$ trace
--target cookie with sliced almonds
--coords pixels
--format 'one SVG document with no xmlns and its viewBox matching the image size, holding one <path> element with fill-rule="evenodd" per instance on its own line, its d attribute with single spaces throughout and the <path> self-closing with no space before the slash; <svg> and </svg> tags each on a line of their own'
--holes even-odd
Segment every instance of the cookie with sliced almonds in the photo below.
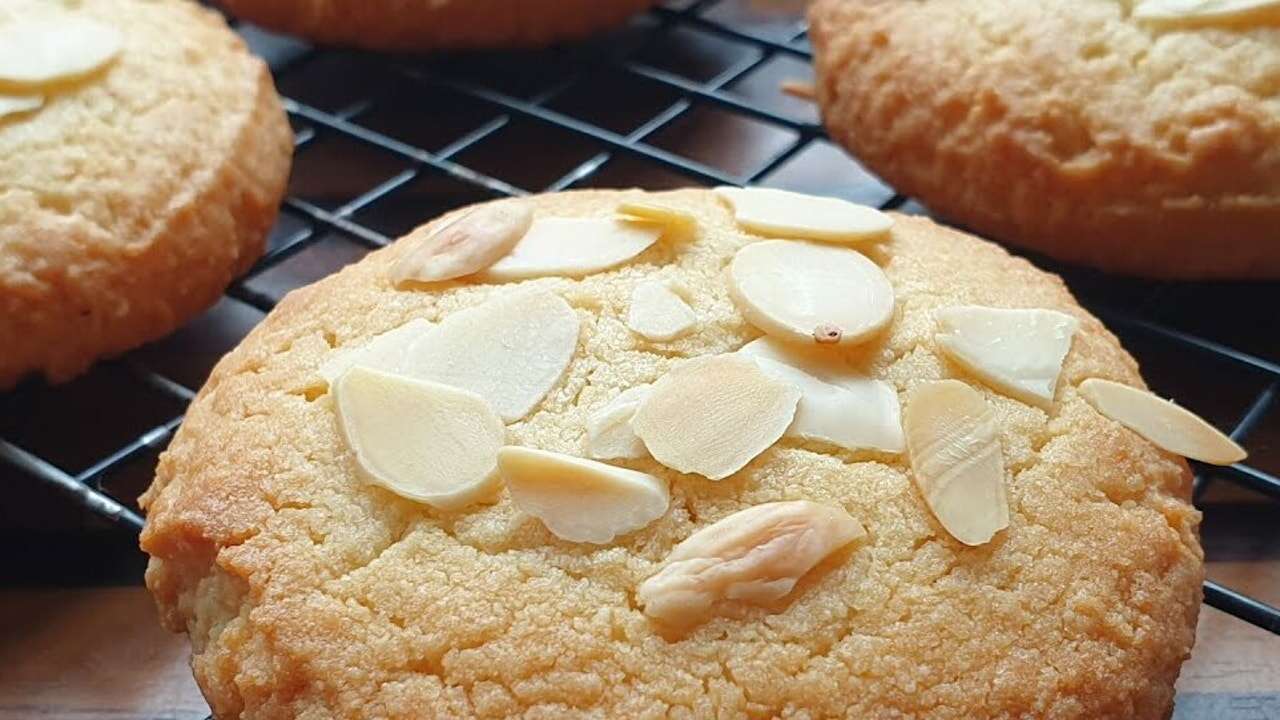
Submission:
<svg viewBox="0 0 1280 720">
<path fill-rule="evenodd" d="M 462 718 L 586 714 L 615 719 L 666 714 L 856 718 L 914 717 L 947 707 L 968 718 L 1023 717 L 1049 707 L 1065 718 L 1167 719 L 1178 665 L 1193 640 L 1203 572 L 1187 463 L 1098 414 L 1077 394 L 1080 379 L 1094 374 L 1140 388 L 1136 367 L 1112 335 L 1077 305 L 1060 281 L 993 245 L 918 217 L 893 215 L 894 230 L 864 257 L 894 293 L 882 327 L 853 343 L 821 342 L 811 333 L 826 322 L 842 335 L 866 309 L 864 264 L 841 273 L 852 247 L 794 239 L 771 240 L 739 227 L 715 192 L 693 189 L 668 192 L 580 191 L 521 197 L 536 218 L 648 227 L 662 236 L 637 256 L 591 273 L 559 272 L 593 236 L 548 235 L 540 252 L 566 254 L 536 277 L 495 281 L 482 272 L 442 283 L 391 284 L 387 272 L 422 236 L 379 251 L 283 301 L 215 370 L 158 464 L 141 543 L 155 558 L 147 576 L 166 621 L 198 635 L 193 667 L 215 708 L 268 708 L 279 717 L 344 717 L 377 708 Z M 750 272 L 773 273 L 783 290 L 750 301 L 783 306 L 775 325 L 733 299 L 727 274 L 738 253 L 771 244 L 835 252 L 836 262 L 763 262 Z M 1047 411 L 1018 400 L 948 354 L 938 341 L 940 308 L 980 308 L 950 325 L 986 372 L 1057 390 Z M 637 287 L 669 290 L 692 308 L 698 325 L 669 342 L 651 321 L 660 318 Z M 1055 336 L 1053 357 L 1006 332 L 1059 328 L 1057 313 L 1078 320 L 1056 386 L 1048 382 L 1067 338 Z M 628 202 L 680 209 L 697 219 L 692 232 L 622 217 Z M 982 324 L 990 308 L 1036 309 L 1031 322 Z M 993 356 L 985 343 L 993 341 L 1033 357 Z M 255 667 L 251 693 L 227 674 Z M 341 373 L 327 393 L 316 372 Z"/>
</svg>

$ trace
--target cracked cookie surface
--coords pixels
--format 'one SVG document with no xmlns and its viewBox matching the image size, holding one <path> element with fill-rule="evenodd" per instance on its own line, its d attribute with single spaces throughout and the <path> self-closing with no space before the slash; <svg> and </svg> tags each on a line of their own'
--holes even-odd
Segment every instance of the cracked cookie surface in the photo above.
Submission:
<svg viewBox="0 0 1280 720">
<path fill-rule="evenodd" d="M 943 216 L 996 238 L 1068 261 L 1140 276 L 1199 278 L 1280 278 L 1280 124 L 1280 26 L 1151 24 L 1131 18 L 1131 0 L 1059 0 L 1029 3 L 1010 0 L 817 0 L 809 9 L 819 99 L 830 134 L 899 191 L 917 197 Z"/>
<path fill-rule="evenodd" d="M 92 361 L 158 338 L 213 303 L 228 283 L 260 256 L 289 172 L 293 138 L 268 70 L 214 12 L 177 0 L 89 0 L 67 5 L 63 15 L 97 22 L 119 30 L 125 45 L 114 61 L 92 74 L 48 88 L 44 106 L 30 113 L 0 117 L 0 347 L 0 390 L 31 372 L 40 372 L 53 381 L 64 381 L 85 370 Z M 38 0 L 16 0 L 0 5 L 0 24 L 39 18 L 63 6 Z"/>
<path fill-rule="evenodd" d="M 760 239 L 738 229 L 727 206 L 707 190 L 660 193 L 590 191 L 532 197 L 536 217 L 610 217 L 622 200 L 648 199 L 691 212 L 699 221 L 695 234 L 664 237 L 627 265 L 580 279 L 554 277 L 500 285 L 450 282 L 429 290 L 395 290 L 389 271 L 410 246 L 400 242 L 290 296 L 217 366 L 162 460 L 144 502 L 149 515 L 142 546 L 152 557 L 146 578 L 168 628 L 191 634 L 195 675 L 219 718 L 372 717 L 932 717 L 1158 718 L 1169 715 L 1178 668 L 1190 651 L 1199 606 L 1202 559 L 1186 464 L 1094 412 L 1075 388 L 1087 377 L 1103 377 L 1141 386 L 1136 365 L 1107 330 L 1077 305 L 1060 281 L 990 244 L 919 218 L 897 216 L 889 240 L 867 251 L 893 283 L 898 309 L 887 332 L 848 352 L 860 368 L 904 394 L 921 382 L 959 377 L 983 394 L 997 421 L 1008 477 L 1009 527 L 984 547 L 966 548 L 941 529 L 915 488 L 905 455 L 839 451 L 787 437 L 722 482 L 676 473 L 647 458 L 621 463 L 669 481 L 672 501 L 666 515 L 604 547 L 560 541 L 502 493 L 496 503 L 444 513 L 359 481 L 318 368 L 331 353 L 419 317 L 433 321 L 501 294 L 536 286 L 563 296 L 582 321 L 581 339 L 565 377 L 527 417 L 508 426 L 509 442 L 583 457 L 588 417 L 623 390 L 655 380 L 682 358 L 733 351 L 760 335 L 735 309 L 721 274 L 737 248 Z M 747 507 L 778 500 L 809 500 L 843 508 L 866 528 L 866 539 L 825 559 L 776 607 L 738 607 L 678 636 L 665 634 L 640 612 L 634 593 L 677 543 L 712 523 Z M 1050 413 L 993 392 L 946 359 L 935 340 L 934 309 L 961 304 L 1050 308 L 1081 321 Z M 700 322 L 693 331 L 669 342 L 648 342 L 625 326 L 633 288 L 658 277 L 681 283 Z"/>
</svg>

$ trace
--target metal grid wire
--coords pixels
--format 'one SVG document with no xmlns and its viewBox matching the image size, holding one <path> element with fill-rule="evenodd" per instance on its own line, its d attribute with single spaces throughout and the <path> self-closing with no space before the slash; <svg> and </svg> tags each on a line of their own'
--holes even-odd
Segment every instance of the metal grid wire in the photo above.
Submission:
<svg viewBox="0 0 1280 720">
<path fill-rule="evenodd" d="M 769 184 L 830 192 L 906 212 L 926 212 L 916 202 L 895 193 L 847 159 L 805 173 L 807 155 L 835 155 L 811 106 L 776 94 L 780 77 L 805 77 L 810 51 L 799 15 L 759 17 L 734 0 L 689 0 L 662 5 L 605 39 L 535 54 L 484 54 L 423 58 L 319 50 L 245 26 L 239 30 L 271 63 L 295 132 L 298 153 L 288 198 L 266 254 L 226 295 L 257 314 L 241 321 L 240 336 L 288 290 L 315 279 L 450 207 L 482 199 L 594 185 Z M 167 370 L 143 350 L 94 371 L 122 374 L 141 391 L 159 396 L 161 409 L 146 415 L 145 429 L 120 441 L 104 428 L 83 431 L 90 451 L 71 461 L 56 458 L 49 443 L 27 438 L 21 424 L 0 425 L 0 462 L 66 490 L 92 511 L 136 532 L 144 524 L 129 493 L 104 486 L 105 479 L 125 471 L 146 478 L 208 368 Z M 1237 399 L 1235 417 L 1216 418 L 1240 442 L 1265 421 L 1280 389 L 1280 366 L 1270 351 L 1250 352 L 1163 321 L 1166 306 L 1237 291 L 1212 288 L 1183 296 L 1177 286 L 1111 279 L 1032 258 L 1066 275 L 1074 291 L 1143 359 L 1177 357 L 1205 370 L 1210 397 L 1217 378 L 1249 378 L 1251 391 Z M 1212 484 L 1235 484 L 1280 502 L 1280 478 L 1255 466 L 1240 464 L 1224 468 L 1196 467 L 1195 495 L 1199 500 Z M 1205 585 L 1205 603 L 1280 634 L 1280 610 L 1210 580 Z M 38 423 L 55 392 L 63 399 L 80 391 L 39 388 L 18 390 L 7 411 Z M 557 149 L 526 162 L 522 154 L 553 136 Z M 551 154 L 564 165 L 552 178 L 536 176 Z M 453 133 L 447 141 L 423 135 L 442 123 Z M 707 155 L 701 147 L 727 144 L 733 152 Z M 1276 298 L 1275 285 L 1261 288 L 1262 298 Z M 640 120 L 618 117 L 620 107 Z"/>
</svg>

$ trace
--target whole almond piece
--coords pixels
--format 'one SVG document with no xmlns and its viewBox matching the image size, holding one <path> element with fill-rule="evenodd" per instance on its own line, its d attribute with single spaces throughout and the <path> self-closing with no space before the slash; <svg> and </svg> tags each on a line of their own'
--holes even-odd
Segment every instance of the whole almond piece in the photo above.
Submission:
<svg viewBox="0 0 1280 720">
<path fill-rule="evenodd" d="M 528 231 L 533 221 L 532 211 L 526 203 L 515 201 L 506 201 L 484 205 L 468 212 L 458 219 L 419 238 L 411 236 L 403 241 L 415 245 L 406 253 L 401 255 L 391 269 L 391 278 L 396 285 L 413 282 L 438 282 L 473 274 L 487 268 L 507 254 Z"/>
<path fill-rule="evenodd" d="M 1082 382 L 1079 388 L 1082 396 L 1103 415 L 1127 427 L 1166 451 L 1212 464 L 1227 465 L 1243 460 L 1248 454 L 1239 445 L 1194 413 L 1148 392 L 1113 381 L 1091 378 Z"/>
<path fill-rule="evenodd" d="M 1009 519 L 1002 454 L 995 419 L 982 395 L 965 383 L 955 380 L 943 380 L 921 384 L 911 392 L 904 413 L 904 427 L 912 472 L 920 492 L 935 517 L 950 534 L 964 544 L 973 546 L 985 544 L 999 531 L 1008 526 Z"/>
<path fill-rule="evenodd" d="M 759 604 L 774 602 L 790 593 L 798 580 L 832 552 L 866 535 L 861 524 L 842 509 L 807 501 L 787 501 L 762 504 L 734 513 L 691 535 L 672 550 L 660 571 L 643 582 L 637 590 L 637 600 L 647 616 L 675 626 L 690 625 L 708 616 L 720 602 L 728 600 Z"/>
</svg>

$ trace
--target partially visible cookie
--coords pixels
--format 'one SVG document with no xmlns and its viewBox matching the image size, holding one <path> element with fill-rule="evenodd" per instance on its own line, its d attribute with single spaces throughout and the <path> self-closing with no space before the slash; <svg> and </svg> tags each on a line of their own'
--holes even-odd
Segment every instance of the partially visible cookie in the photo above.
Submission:
<svg viewBox="0 0 1280 720">
<path fill-rule="evenodd" d="M 222 4 L 235 15 L 273 29 L 299 35 L 320 42 L 376 49 L 407 50 L 542 47 L 558 41 L 577 39 L 620 24 L 629 16 L 654 4 L 651 0 L 222 0 Z"/>
<path fill-rule="evenodd" d="M 938 213 L 989 236 L 1069 261 L 1139 276 L 1190 278 L 1280 278 L 1280 39 L 1275 10 L 1228 16 L 1158 16 L 1149 6 L 1193 7 L 1213 3 L 1097 0 L 1026 2 L 999 0 L 817 0 L 809 9 L 819 96 L 829 133 L 902 193 L 916 196 Z"/>
<path fill-rule="evenodd" d="M 1078 306 L 1060 280 L 991 244 L 923 220 L 778 191 L 578 191 L 504 200 L 453 211 L 315 285 L 291 293 L 213 372 L 161 460 L 145 498 L 147 582 L 168 628 L 191 635 L 194 673 L 217 718 L 255 720 L 305 718 L 1168 718 L 1176 675 L 1193 642 L 1203 569 L 1187 464 L 1160 446 L 1230 463 L 1240 450 L 1197 422 L 1166 422 L 1173 407 L 1146 395 L 1135 363 L 1103 325 Z"/>
<path fill-rule="evenodd" d="M 267 69 L 216 14 L 184 0 L 93 0 L 72 4 L 19 0 L 0 5 L 0 35 L 11 33 L 0 56 L 0 96 L 29 105 L 0 115 L 0 348 L 0 389 L 11 385 L 27 373 L 40 372 L 52 381 L 64 381 L 86 369 L 96 358 L 117 353 L 161 336 L 213 303 L 229 282 L 261 254 L 289 172 L 293 138 Z"/>
</svg>

